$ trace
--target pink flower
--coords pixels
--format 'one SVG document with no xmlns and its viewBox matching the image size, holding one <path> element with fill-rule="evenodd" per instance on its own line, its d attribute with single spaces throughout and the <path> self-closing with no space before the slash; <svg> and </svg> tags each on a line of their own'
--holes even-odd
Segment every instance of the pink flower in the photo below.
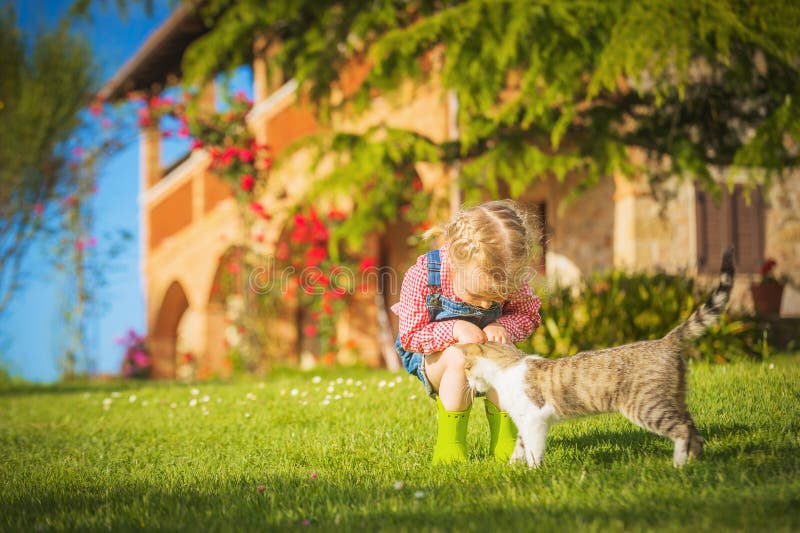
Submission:
<svg viewBox="0 0 800 533">
<path fill-rule="evenodd" d="M 42 202 L 38 202 L 34 205 L 33 209 L 34 213 L 37 217 L 42 215 L 44 210 L 44 206 Z"/>
<path fill-rule="evenodd" d="M 239 151 L 239 157 L 242 162 L 246 163 L 250 163 L 252 162 L 254 158 L 253 153 L 249 150 L 245 148 L 244 148 Z"/>
<path fill-rule="evenodd" d="M 162 133 L 162 137 L 165 138 L 169 138 L 172 136 L 172 132 L 168 130 L 164 130 Z"/>
<path fill-rule="evenodd" d="M 111 128 L 112 124 L 112 122 L 110 119 L 106 118 L 103 118 L 101 122 L 101 126 L 103 129 L 107 129 Z"/>
<path fill-rule="evenodd" d="M 84 240 L 82 239 L 77 239 L 74 244 L 75 251 L 82 252 L 85 250 L 86 244 Z"/>
<path fill-rule="evenodd" d="M 146 127 L 150 126 L 151 122 L 150 110 L 147 107 L 139 109 L 138 114 L 138 125 L 141 127 Z"/>
<path fill-rule="evenodd" d="M 245 174 L 241 177 L 240 186 L 242 190 L 248 192 L 252 191 L 255 182 L 254 177 L 250 174 Z"/>
<path fill-rule="evenodd" d="M 312 479 L 312 480 L 317 478 L 317 473 L 313 471 L 312 471 L 310 475 L 310 479 Z"/>
<path fill-rule="evenodd" d="M 85 153 L 83 148 L 79 146 L 76 146 L 72 151 L 72 155 L 79 158 L 83 157 L 84 153 Z"/>
<path fill-rule="evenodd" d="M 263 493 L 265 489 L 264 485 L 259 485 L 257 486 L 257 490 L 259 493 Z"/>
<path fill-rule="evenodd" d="M 102 107 L 102 102 L 98 101 L 94 101 L 90 106 L 89 110 L 90 110 L 91 115 L 96 117 L 102 114 L 103 106 Z"/>
<path fill-rule="evenodd" d="M 178 136 L 181 138 L 186 138 L 190 135 L 189 128 L 184 125 L 179 128 L 178 132 Z"/>
<path fill-rule="evenodd" d="M 145 353 L 138 350 L 133 353 L 132 360 L 135 365 L 141 368 L 149 366 L 150 362 L 149 356 Z"/>
<path fill-rule="evenodd" d="M 204 142 L 198 139 L 193 139 L 191 143 L 191 150 L 193 150 L 200 149 L 204 147 Z"/>
<path fill-rule="evenodd" d="M 92 236 L 93 237 L 89 237 L 89 238 L 86 244 L 87 244 L 88 247 L 92 247 L 96 245 L 97 243 L 97 242 L 96 238 Z"/>
</svg>

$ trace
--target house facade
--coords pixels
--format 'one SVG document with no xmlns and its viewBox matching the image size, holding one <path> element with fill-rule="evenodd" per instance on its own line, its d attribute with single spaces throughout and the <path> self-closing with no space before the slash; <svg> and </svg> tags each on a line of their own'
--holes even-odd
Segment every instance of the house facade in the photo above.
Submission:
<svg viewBox="0 0 800 533">
<path fill-rule="evenodd" d="M 570 197 L 571 183 L 541 178 L 519 198 L 540 216 L 545 233 L 542 271 L 550 283 L 569 283 L 598 269 L 621 268 L 640 270 L 660 269 L 692 275 L 714 274 L 724 245 L 735 244 L 739 271 L 733 305 L 752 307 L 748 287 L 766 257 L 776 258 L 781 272 L 800 281 L 800 172 L 763 193 L 756 191 L 749 199 L 738 185 L 716 203 L 689 181 L 677 179 L 665 186 L 666 199 L 655 199 L 646 181 L 611 175 L 577 198 Z M 243 234 L 230 188 L 207 171 L 209 156 L 199 149 L 167 168 L 162 161 L 160 131 L 149 126 L 140 133 L 139 197 L 141 273 L 145 290 L 148 341 L 153 352 L 156 377 L 176 377 L 182 354 L 191 352 L 200 366 L 213 373 L 226 373 L 226 303 L 214 294 L 215 284 Z M 335 116 L 327 128 L 357 132 L 379 123 L 415 131 L 439 142 L 457 137 L 457 100 L 432 77 L 426 84 L 404 83 L 395 99 L 376 95 L 367 114 Z M 197 16 L 181 5 L 101 91 L 102 97 L 113 101 L 132 91 L 159 91 L 180 79 L 180 60 L 187 45 L 207 31 Z M 293 141 L 321 130 L 312 109 L 302 102 L 296 82 L 273 72 L 267 83 L 271 52 L 254 40 L 254 106 L 248 120 L 259 142 L 268 143 L 278 153 Z M 385 336 L 386 327 L 396 328 L 396 321 L 385 310 L 399 298 L 396 289 L 381 295 L 361 294 L 341 319 L 336 333 L 365 364 L 376 366 L 392 364 Z M 294 205 L 312 181 L 308 155 L 300 151 L 269 176 L 274 186 L 261 201 L 268 206 Z M 399 222 L 371 238 L 365 251 L 378 258 L 382 266 L 400 277 L 415 259 L 417 251 L 406 243 L 413 229 Z M 304 353 L 314 349 L 302 335 L 303 310 L 290 307 L 291 312 L 269 318 L 288 361 L 300 361 Z M 419 164 L 418 171 L 424 189 L 453 209 L 462 204 L 454 170 Z M 351 92 L 362 82 L 370 66 L 353 63 L 343 75 L 338 91 Z M 800 291 L 787 285 L 783 298 L 781 316 L 800 316 Z M 286 221 L 276 217 L 264 229 L 268 242 L 280 242 Z M 214 105 L 214 87 L 203 88 L 207 105 Z M 429 57 L 434 70 L 442 59 L 440 50 Z M 631 158 L 643 157 L 632 150 Z M 399 281 L 390 285 L 399 290 Z"/>
</svg>

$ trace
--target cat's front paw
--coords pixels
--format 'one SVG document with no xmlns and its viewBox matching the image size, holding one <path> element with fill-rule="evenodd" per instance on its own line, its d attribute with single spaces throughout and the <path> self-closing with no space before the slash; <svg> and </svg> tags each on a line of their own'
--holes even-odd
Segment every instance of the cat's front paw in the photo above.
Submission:
<svg viewBox="0 0 800 533">
<path fill-rule="evenodd" d="M 515 448 L 510 458 L 509 463 L 512 464 L 525 461 L 525 448 L 522 439 L 518 435 Z"/>
</svg>

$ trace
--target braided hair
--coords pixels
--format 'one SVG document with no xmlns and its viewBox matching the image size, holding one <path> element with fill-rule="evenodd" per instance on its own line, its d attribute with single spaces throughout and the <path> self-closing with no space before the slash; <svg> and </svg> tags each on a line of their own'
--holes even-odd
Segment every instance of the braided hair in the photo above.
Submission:
<svg viewBox="0 0 800 533">
<path fill-rule="evenodd" d="M 455 268 L 462 268 L 472 263 L 490 280 L 491 292 L 488 296 L 504 300 L 529 282 L 532 274 L 531 263 L 537 250 L 537 233 L 534 222 L 534 217 L 520 204 L 511 200 L 499 200 L 460 210 L 453 219 L 444 229 L 444 240 L 449 243 L 449 259 Z"/>
</svg>

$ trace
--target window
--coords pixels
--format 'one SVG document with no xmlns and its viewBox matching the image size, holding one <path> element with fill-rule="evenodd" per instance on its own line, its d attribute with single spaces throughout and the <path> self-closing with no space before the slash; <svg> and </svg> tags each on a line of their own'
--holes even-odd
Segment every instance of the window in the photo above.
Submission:
<svg viewBox="0 0 800 533">
<path fill-rule="evenodd" d="M 741 185 L 736 185 L 732 191 L 725 190 L 717 203 L 710 194 L 698 189 L 696 195 L 696 208 L 698 259 L 698 273 L 714 273 L 718 271 L 720 258 L 724 249 L 732 243 L 735 248 L 735 258 L 738 273 L 755 273 L 759 271 L 764 259 L 765 226 L 764 221 L 764 203 L 760 189 L 753 190 L 750 194 L 749 203 Z"/>
</svg>

